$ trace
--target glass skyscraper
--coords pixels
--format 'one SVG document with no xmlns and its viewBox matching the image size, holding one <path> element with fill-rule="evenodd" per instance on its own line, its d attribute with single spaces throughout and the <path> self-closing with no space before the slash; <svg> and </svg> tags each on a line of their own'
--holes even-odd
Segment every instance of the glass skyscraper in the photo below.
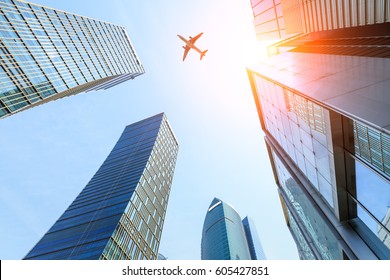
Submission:
<svg viewBox="0 0 390 280">
<path fill-rule="evenodd" d="M 285 24 L 284 22 L 282 6 L 281 0 L 250 0 L 252 8 L 254 20 L 253 22 L 256 34 L 257 39 L 262 40 L 270 40 L 281 39 L 287 37 Z"/>
<path fill-rule="evenodd" d="M 136 54 L 124 27 L 45 7 L 30 3 L 14 0 L 0 0 L 0 119 L 15 113 L 59 98 L 93 90 L 106 89 L 144 73 L 144 69 Z"/>
<path fill-rule="evenodd" d="M 233 208 L 233 207 L 217 198 L 214 198 L 208 209 L 204 223 L 201 244 L 201 260 L 239 260 L 266 259 L 253 225 L 247 217 L 242 221 L 238 213 Z"/>
<path fill-rule="evenodd" d="M 246 216 L 242 221 L 244 228 L 245 233 L 252 261 L 253 260 L 265 260 L 266 258 L 264 251 L 257 233 L 257 230 L 252 219 L 250 217 Z"/>
<path fill-rule="evenodd" d="M 157 259 L 159 246 L 178 150 L 178 143 L 164 113 L 157 115 L 127 126 L 112 151 L 91 180 L 62 215 L 26 256 L 24 259 Z"/>
<path fill-rule="evenodd" d="M 389 39 L 390 34 L 388 1 L 375 1 L 370 2 L 338 1 L 295 1 L 289 17 L 285 17 L 285 25 L 302 23 L 305 39 L 282 41 L 276 45 L 290 49 L 248 69 L 249 78 L 274 173 L 287 223 L 295 240 L 301 259 L 390 259 L 390 231 L 389 216 L 390 194 L 390 102 L 388 91 L 390 78 Z"/>
</svg>

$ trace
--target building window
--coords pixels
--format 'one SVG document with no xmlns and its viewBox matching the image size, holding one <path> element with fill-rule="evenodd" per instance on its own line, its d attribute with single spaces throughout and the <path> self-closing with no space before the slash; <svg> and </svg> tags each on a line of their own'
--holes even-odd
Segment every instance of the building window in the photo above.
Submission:
<svg viewBox="0 0 390 280">
<path fill-rule="evenodd" d="M 354 151 L 351 151 L 357 156 L 372 165 L 376 169 L 382 173 L 389 178 L 390 176 L 390 136 L 386 134 L 380 132 L 356 121 L 352 121 L 353 125 L 354 143 Z"/>
<path fill-rule="evenodd" d="M 308 179 L 313 187 L 324 199 L 333 210 L 337 203 L 336 196 L 333 192 L 336 188 L 334 185 L 336 181 L 335 179 L 333 145 L 331 136 L 329 111 L 317 104 L 289 90 L 274 82 L 255 75 L 255 79 L 259 101 L 261 105 L 266 129 L 274 138 L 300 170 Z"/>
<path fill-rule="evenodd" d="M 348 192 L 349 198 L 349 216 L 351 223 L 356 230 L 380 258 L 390 258 L 390 182 L 380 175 L 372 170 L 369 166 L 349 155 L 348 154 L 346 159 L 347 167 Z"/>
</svg>

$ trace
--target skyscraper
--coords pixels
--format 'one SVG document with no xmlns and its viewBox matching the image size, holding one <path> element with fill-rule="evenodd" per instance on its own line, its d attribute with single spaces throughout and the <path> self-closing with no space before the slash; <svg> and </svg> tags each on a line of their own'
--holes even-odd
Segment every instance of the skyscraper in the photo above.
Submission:
<svg viewBox="0 0 390 280">
<path fill-rule="evenodd" d="M 159 246 L 178 150 L 178 143 L 165 115 L 162 113 L 127 126 L 112 151 L 91 180 L 62 215 L 26 256 L 25 259 L 157 259 Z"/>
<path fill-rule="evenodd" d="M 390 76 L 389 8 L 388 1 L 355 2 L 351 1 L 295 1 L 290 10 L 292 16 L 285 17 L 286 25 L 301 26 L 302 38 L 278 42 L 277 46 L 290 46 L 291 50 L 272 57 L 268 60 L 247 69 L 261 125 L 264 132 L 270 159 L 287 223 L 295 240 L 301 259 L 390 259 L 388 211 L 390 195 L 390 101 L 388 91 Z"/>
<path fill-rule="evenodd" d="M 281 0 L 250 0 L 253 12 L 254 22 L 253 22 L 255 29 L 257 39 L 262 40 L 273 40 L 285 38 L 289 36 L 286 32 L 286 29 L 283 16 Z"/>
<path fill-rule="evenodd" d="M 242 222 L 238 213 L 233 208 L 233 207 L 217 198 L 214 198 L 208 209 L 204 222 L 201 245 L 201 260 L 240 260 L 265 259 L 260 243 L 254 229 L 253 225 L 249 223 L 248 216 Z"/>
<path fill-rule="evenodd" d="M 15 0 L 0 0 L 0 81 L 1 85 L 0 94 L 0 119 L 15 113 L 59 98 L 93 90 L 106 89 L 144 73 L 144 69 L 137 56 L 124 27 L 29 3 Z"/>
<path fill-rule="evenodd" d="M 245 233 L 252 261 L 253 260 L 265 260 L 266 258 L 265 254 L 258 236 L 256 228 L 253 221 L 250 217 L 246 216 L 242 221 L 244 228 Z"/>
</svg>

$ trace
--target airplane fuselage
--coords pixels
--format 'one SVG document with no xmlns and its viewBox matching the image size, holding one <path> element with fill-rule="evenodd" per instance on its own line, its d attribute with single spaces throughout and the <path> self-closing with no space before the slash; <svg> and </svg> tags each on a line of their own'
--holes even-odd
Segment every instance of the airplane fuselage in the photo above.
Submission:
<svg viewBox="0 0 390 280">
<path fill-rule="evenodd" d="M 200 61 L 204 57 L 207 51 L 208 50 L 201 51 L 203 50 L 201 50 L 195 46 L 195 42 L 202 36 L 203 32 L 201 33 L 200 33 L 194 37 L 189 37 L 189 39 L 188 40 L 178 34 L 177 36 L 187 45 L 183 46 L 184 49 L 183 60 L 184 61 L 189 51 L 192 49 L 196 50 L 200 55 Z"/>
<path fill-rule="evenodd" d="M 195 50 L 199 53 L 202 54 L 202 52 L 199 48 L 195 46 L 195 44 L 186 39 L 180 35 L 177 35 L 180 39 L 186 43 L 186 46 Z"/>
</svg>

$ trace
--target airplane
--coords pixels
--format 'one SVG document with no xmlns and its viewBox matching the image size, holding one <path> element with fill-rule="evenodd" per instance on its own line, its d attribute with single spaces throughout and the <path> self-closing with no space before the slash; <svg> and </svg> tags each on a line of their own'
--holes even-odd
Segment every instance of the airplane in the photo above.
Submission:
<svg viewBox="0 0 390 280">
<path fill-rule="evenodd" d="M 187 40 L 183 37 L 181 35 L 177 35 L 180 39 L 186 43 L 186 44 L 187 45 L 183 46 L 184 50 L 183 61 L 184 61 L 188 53 L 191 48 L 197 51 L 201 55 L 200 58 L 201 61 L 204 55 L 205 57 L 205 55 L 208 50 L 202 51 L 198 48 L 195 45 L 196 40 L 203 34 L 203 32 L 193 37 L 189 36 L 189 40 Z"/>
</svg>

